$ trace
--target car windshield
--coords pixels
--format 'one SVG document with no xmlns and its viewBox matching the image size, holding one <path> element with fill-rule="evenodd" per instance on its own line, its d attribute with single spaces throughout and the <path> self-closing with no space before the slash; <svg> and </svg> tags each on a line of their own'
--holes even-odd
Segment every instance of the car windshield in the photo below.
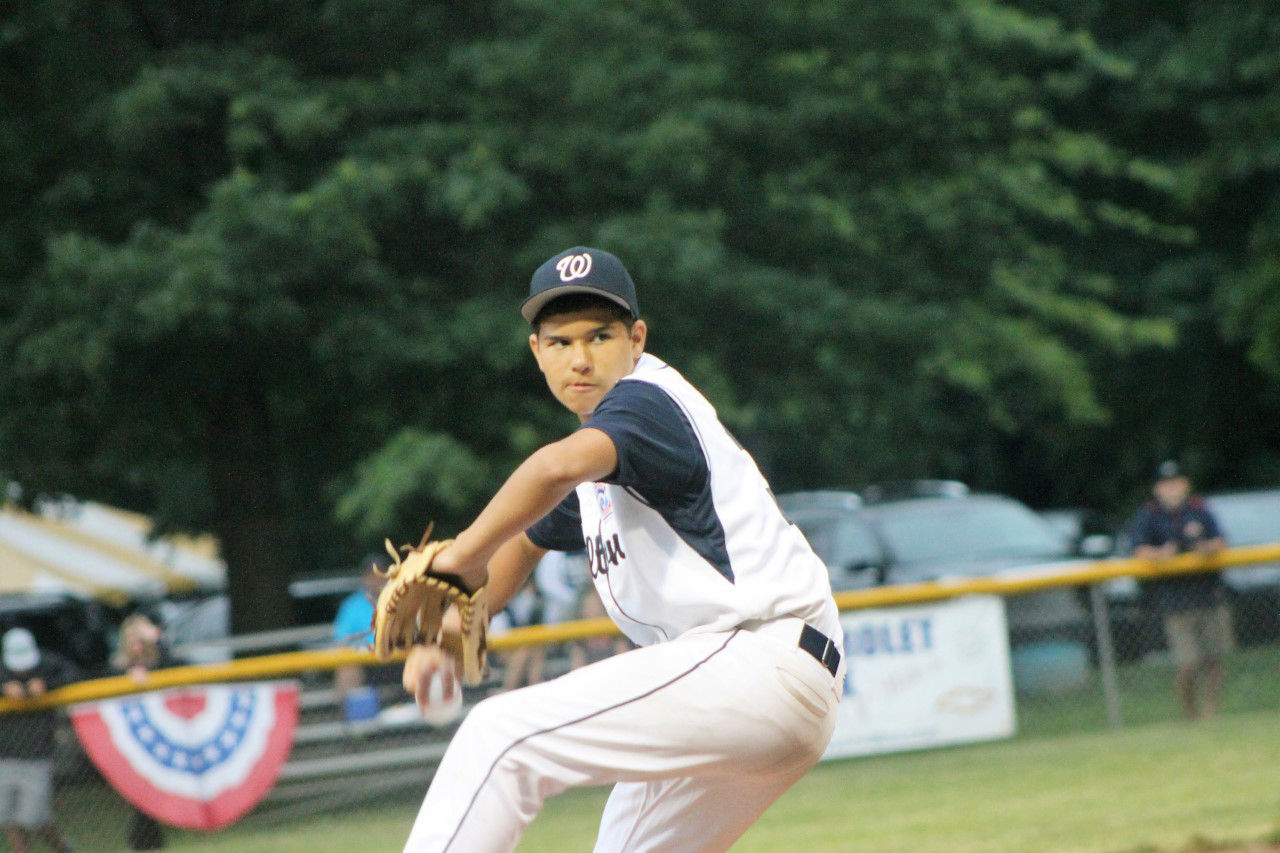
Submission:
<svg viewBox="0 0 1280 853">
<path fill-rule="evenodd" d="M 1280 542 L 1280 491 L 1273 492 L 1243 493 L 1210 497 L 1205 500 L 1218 522 L 1227 541 L 1234 545 L 1245 545 Z"/>
<path fill-rule="evenodd" d="M 788 512 L 788 516 L 799 526 L 814 550 L 827 566 L 835 570 L 876 565 L 882 562 L 880 552 L 873 535 L 864 522 L 844 511 L 829 509 L 809 509 Z"/>
<path fill-rule="evenodd" d="M 1071 557 L 1067 539 L 1062 533 L 1021 504 L 999 500 L 967 499 L 952 501 L 934 501 L 905 503 L 897 507 L 885 506 L 876 508 L 877 525 L 887 546 L 899 563 L 931 563 L 949 561 L 975 561 L 1027 558 L 1046 559 Z"/>
</svg>

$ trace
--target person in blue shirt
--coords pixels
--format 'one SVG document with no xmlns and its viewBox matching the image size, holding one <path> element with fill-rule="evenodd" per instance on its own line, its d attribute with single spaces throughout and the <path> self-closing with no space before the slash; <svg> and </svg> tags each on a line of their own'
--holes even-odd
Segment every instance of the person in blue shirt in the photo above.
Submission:
<svg viewBox="0 0 1280 853">
<path fill-rule="evenodd" d="M 386 578 L 379 573 L 386 570 L 390 564 L 389 558 L 383 554 L 371 553 L 363 558 L 361 565 L 361 586 L 349 594 L 340 604 L 333 624 L 332 637 L 335 644 L 359 648 L 368 647 L 372 642 L 373 636 L 371 627 L 374 611 L 374 604 Z M 335 668 L 335 687 L 340 704 L 354 690 L 365 685 L 367 679 L 364 669 L 356 664 Z"/>
<path fill-rule="evenodd" d="M 1175 574 L 1145 584 L 1157 613 L 1161 616 L 1168 644 L 1176 665 L 1175 689 L 1185 715 L 1190 718 L 1215 716 L 1218 708 L 1223 679 L 1222 658 L 1232 645 L 1232 632 L 1220 571 Z M 1192 552 L 1210 555 L 1224 549 L 1226 541 L 1215 517 L 1200 498 L 1192 495 L 1190 481 L 1176 461 L 1169 460 L 1159 465 L 1153 490 L 1155 499 L 1144 505 L 1134 522 L 1131 534 L 1134 557 L 1161 559 Z"/>
</svg>

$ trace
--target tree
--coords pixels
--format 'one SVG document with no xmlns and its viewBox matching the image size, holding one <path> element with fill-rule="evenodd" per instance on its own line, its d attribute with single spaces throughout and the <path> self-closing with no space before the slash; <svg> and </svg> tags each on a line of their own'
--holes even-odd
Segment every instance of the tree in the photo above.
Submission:
<svg viewBox="0 0 1280 853">
<path fill-rule="evenodd" d="M 334 497 L 355 461 L 406 423 L 443 450 L 433 463 L 436 482 L 448 483 L 447 471 L 484 472 L 479 453 L 503 439 L 501 419 L 485 419 L 486 407 L 466 405 L 465 376 L 490 359 L 474 333 L 485 325 L 485 304 L 468 285 L 484 268 L 464 250 L 425 266 L 418 235 L 458 228 L 450 203 L 424 203 L 438 185 L 464 181 L 475 164 L 450 165 L 466 137 L 432 123 L 451 108 L 434 39 L 450 39 L 468 25 L 443 8 L 374 10 L 365 4 L 335 4 L 318 17 L 310 4 L 238 4 L 196 9 L 168 3 L 66 4 L 66 16 L 40 38 L 57 40 L 95 24 L 130 57 L 95 87 L 69 131 L 76 133 L 82 155 L 65 163 L 44 187 L 41 210 L 59 223 L 2 333 L 8 381 L 1 432 L 9 469 L 33 492 L 66 490 L 138 504 L 154 512 L 162 528 L 213 529 L 229 565 L 234 624 L 239 631 L 271 627 L 289 616 L 286 581 L 304 566 L 333 565 L 352 547 L 330 517 Z M 421 515 L 447 514 L 474 500 L 483 477 L 455 477 L 449 490 L 415 489 Z M 36 78 L 71 58 L 33 48 L 46 64 L 30 70 Z M 454 413 L 466 410 L 478 417 L 460 424 Z M 473 203 L 465 215 L 483 216 L 483 203 Z"/>
<path fill-rule="evenodd" d="M 1079 30 L 984 0 L 790 4 L 596 0 L 423 4 L 361 0 L 188 5 L 155 1 L 89 4 L 63 0 L 62 17 L 30 37 L 28 76 L 46 80 L 71 72 L 72 58 L 41 47 L 92 30 L 117 47 L 105 71 L 80 76 L 75 116 L 52 109 L 60 94 L 51 84 L 32 92 L 19 139 L 32 140 L 46 115 L 76 140 L 32 180 L 44 249 L 22 265 L 20 294 L 0 327 L 0 443 L 9 469 L 30 488 L 117 498 L 154 512 L 165 526 L 214 530 L 226 549 L 237 630 L 268 627 L 285 612 L 284 581 L 295 570 L 347 560 L 385 534 L 415 538 L 426 520 L 459 525 L 523 454 L 572 426 L 540 387 L 514 311 L 530 271 L 549 254 L 577 242 L 605 246 L 629 262 L 653 329 L 652 346 L 702 385 L 782 489 L 926 474 L 963 477 L 984 486 L 1019 483 L 1008 445 L 1106 420 L 1095 373 L 1126 353 L 1171 341 L 1169 327 L 1121 299 L 1113 252 L 1136 238 L 1156 246 L 1183 238 L 1151 212 L 1172 181 L 1159 164 L 1132 156 L 1083 118 L 1091 92 L 1124 82 L 1131 69 Z"/>
<path fill-rule="evenodd" d="M 1104 87 L 1094 92 L 1092 122 L 1107 129 L 1111 138 L 1144 158 L 1164 164 L 1174 180 L 1168 193 L 1152 200 L 1131 188 L 1126 196 L 1184 227 L 1190 238 L 1167 246 L 1129 246 L 1122 257 L 1130 269 L 1121 308 L 1169 318 L 1176 330 L 1176 346 L 1115 363 L 1113 369 L 1096 371 L 1104 380 L 1099 392 L 1124 429 L 1080 437 L 1083 453 L 1101 464 L 1103 483 L 1093 489 L 1094 500 L 1130 506 L 1144 494 L 1155 462 L 1175 454 L 1190 464 L 1202 486 L 1213 489 L 1273 484 L 1280 476 L 1280 389 L 1273 359 L 1280 290 L 1271 283 L 1275 260 L 1269 235 L 1274 233 L 1277 190 L 1274 120 L 1280 89 L 1276 60 L 1280 34 L 1274 22 L 1280 7 L 1268 0 L 1212 7 L 1191 3 L 1153 5 L 1109 0 L 1082 4 L 1049 2 L 1033 4 L 1095 34 L 1101 44 L 1133 65 L 1135 72 L 1123 86 Z"/>
</svg>

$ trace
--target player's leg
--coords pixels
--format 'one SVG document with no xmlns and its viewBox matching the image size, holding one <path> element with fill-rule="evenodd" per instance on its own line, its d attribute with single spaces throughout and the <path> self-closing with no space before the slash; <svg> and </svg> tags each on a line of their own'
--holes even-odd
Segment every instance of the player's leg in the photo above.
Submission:
<svg viewBox="0 0 1280 853">
<path fill-rule="evenodd" d="M 635 850 L 657 853 L 696 850 L 703 853 L 728 850 L 776 799 L 802 777 L 810 768 L 806 765 L 778 774 L 699 777 L 686 777 L 648 782 L 621 782 L 614 786 L 605 809 L 595 847 L 596 853 L 618 853 Z"/>
<path fill-rule="evenodd" d="M 554 681 L 487 699 L 470 712 L 451 743 L 421 809 L 406 850 L 510 851 L 546 799 L 567 787 L 697 776 L 741 779 L 745 776 L 789 778 L 816 762 L 830 738 L 839 697 L 833 676 L 802 650 L 773 638 L 739 632 L 701 635 L 630 652 L 572 672 Z M 776 790 L 761 794 L 749 814 L 759 814 L 786 786 L 775 779 Z"/>
</svg>

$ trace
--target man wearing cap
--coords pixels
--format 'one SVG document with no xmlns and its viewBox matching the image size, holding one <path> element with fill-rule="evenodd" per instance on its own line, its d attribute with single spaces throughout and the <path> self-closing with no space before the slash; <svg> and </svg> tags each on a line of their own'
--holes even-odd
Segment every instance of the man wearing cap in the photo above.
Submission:
<svg viewBox="0 0 1280 853">
<path fill-rule="evenodd" d="M 547 552 L 585 550 L 594 587 L 612 620 L 637 648 L 579 668 L 555 679 L 486 698 L 468 712 L 439 765 L 405 849 L 473 853 L 513 850 L 546 799 L 570 787 L 613 785 L 599 828 L 596 850 L 727 850 L 770 804 L 818 762 L 833 732 L 844 677 L 843 636 L 826 569 L 797 528 L 786 521 L 754 461 L 721 424 L 711 403 L 671 366 L 645 351 L 648 326 L 639 316 L 635 285 L 620 259 L 607 252 L 579 245 L 551 257 L 534 274 L 520 313 L 532 328 L 528 346 L 553 396 L 579 420 L 578 429 L 532 453 L 513 473 L 475 520 L 435 557 L 433 571 L 455 574 L 471 591 L 486 583 L 492 610 L 504 607 Z M 414 646 L 405 662 L 404 683 L 424 706 L 437 675 L 456 688 L 453 659 L 438 646 Z"/>
<path fill-rule="evenodd" d="M 1220 572 L 1211 571 L 1175 575 L 1146 583 L 1155 610 L 1161 615 L 1168 644 L 1176 665 L 1175 690 L 1187 718 L 1210 717 L 1217 713 L 1223 678 L 1222 659 L 1231 646 L 1231 626 Z M 1160 559 L 1191 552 L 1211 555 L 1225 548 L 1225 540 L 1215 518 L 1199 497 L 1192 496 L 1190 481 L 1176 461 L 1168 460 L 1159 465 L 1153 490 L 1155 499 L 1147 503 L 1138 514 L 1131 532 L 1134 557 Z"/>
<path fill-rule="evenodd" d="M 0 712 L 0 821 L 4 826 L 9 845 L 17 853 L 30 850 L 30 836 L 37 835 L 55 850 L 66 851 L 72 849 L 53 823 L 52 807 L 54 739 L 57 722 L 54 709 Z M 40 650 L 31 631 L 18 627 L 4 633 L 0 677 L 4 698 L 19 700 L 36 697 L 74 680 L 75 672 L 71 664 L 55 653 Z"/>
</svg>

